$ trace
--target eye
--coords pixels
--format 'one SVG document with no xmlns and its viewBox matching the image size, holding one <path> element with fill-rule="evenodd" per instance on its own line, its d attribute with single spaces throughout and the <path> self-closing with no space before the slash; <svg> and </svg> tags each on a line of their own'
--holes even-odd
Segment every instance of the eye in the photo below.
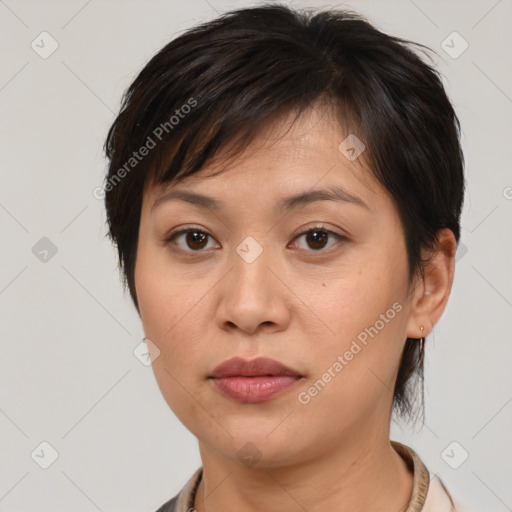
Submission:
<svg viewBox="0 0 512 512">
<path fill-rule="evenodd" d="M 214 240 L 209 233 L 197 228 L 187 228 L 170 234 L 165 240 L 166 244 L 174 244 L 181 250 L 187 252 L 200 252 L 205 249 L 212 249 L 208 239 Z M 294 240 L 299 240 L 303 238 L 307 246 L 298 247 L 301 249 L 317 251 L 321 251 L 330 248 L 346 238 L 336 233 L 321 226 L 308 229 L 296 236 Z M 219 243 L 212 246 L 219 248 Z"/>
<path fill-rule="evenodd" d="M 208 238 L 213 239 L 208 233 L 202 230 L 194 228 L 187 229 L 184 229 L 170 234 L 165 240 L 166 244 L 175 243 L 181 250 L 189 252 L 199 252 L 204 249 L 208 249 Z M 180 241 L 182 242 L 180 246 Z"/>
<path fill-rule="evenodd" d="M 346 238 L 332 231 L 326 229 L 320 226 L 309 229 L 299 234 L 295 239 L 298 240 L 304 237 L 304 240 L 308 247 L 314 251 L 320 251 L 324 249 L 328 249 Z M 334 239 L 333 243 L 329 243 L 329 238 Z M 301 249 L 308 249 L 304 247 L 298 247 Z"/>
</svg>

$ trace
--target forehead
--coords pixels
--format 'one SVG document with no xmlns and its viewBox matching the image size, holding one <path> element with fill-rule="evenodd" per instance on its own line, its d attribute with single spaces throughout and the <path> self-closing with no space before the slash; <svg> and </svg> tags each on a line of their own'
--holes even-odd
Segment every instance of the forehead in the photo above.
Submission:
<svg viewBox="0 0 512 512">
<path fill-rule="evenodd" d="M 194 190 L 224 197 L 236 197 L 243 191 L 252 195 L 281 196 L 309 189 L 342 187 L 348 195 L 362 194 L 367 197 L 384 192 L 370 170 L 366 159 L 364 142 L 354 134 L 342 129 L 338 118 L 331 109 L 317 106 L 304 112 L 298 117 L 292 113 L 278 119 L 261 130 L 243 151 L 232 154 L 230 145 L 220 150 L 212 161 L 195 174 L 166 183 L 150 186 L 146 196 L 153 203 L 174 190 Z M 357 154 L 346 152 L 352 145 Z"/>
</svg>

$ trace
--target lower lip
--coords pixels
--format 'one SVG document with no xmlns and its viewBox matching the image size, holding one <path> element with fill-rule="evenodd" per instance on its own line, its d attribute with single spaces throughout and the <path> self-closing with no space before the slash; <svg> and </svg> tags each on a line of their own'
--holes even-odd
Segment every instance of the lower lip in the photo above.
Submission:
<svg viewBox="0 0 512 512">
<path fill-rule="evenodd" d="M 242 403 L 259 403 L 270 399 L 290 388 L 302 378 L 298 376 L 281 376 L 238 377 L 214 378 L 212 379 L 215 384 L 217 389 L 224 395 Z"/>
</svg>

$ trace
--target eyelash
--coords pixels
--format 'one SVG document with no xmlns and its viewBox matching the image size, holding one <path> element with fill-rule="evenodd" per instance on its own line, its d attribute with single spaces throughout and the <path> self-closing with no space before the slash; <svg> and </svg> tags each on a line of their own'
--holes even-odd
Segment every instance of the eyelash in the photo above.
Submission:
<svg viewBox="0 0 512 512">
<path fill-rule="evenodd" d="M 303 236 L 315 231 L 322 231 L 333 236 L 337 239 L 336 243 L 326 249 L 321 248 L 308 250 L 302 249 L 308 252 L 329 253 L 338 244 L 343 241 L 347 241 L 347 238 L 320 225 L 316 226 L 313 226 L 297 234 L 294 238 L 295 240 L 302 236 Z M 213 238 L 209 233 L 201 229 L 195 228 L 187 228 L 169 234 L 164 241 L 166 245 L 170 244 L 181 235 L 186 234 L 191 232 L 204 234 L 211 238 Z M 188 253 L 199 253 L 208 251 L 207 249 L 191 250 L 178 248 L 178 250 Z"/>
</svg>

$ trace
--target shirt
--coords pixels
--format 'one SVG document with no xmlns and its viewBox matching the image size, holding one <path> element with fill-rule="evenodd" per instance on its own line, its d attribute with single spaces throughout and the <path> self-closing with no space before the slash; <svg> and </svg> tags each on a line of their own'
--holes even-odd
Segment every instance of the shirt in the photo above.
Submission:
<svg viewBox="0 0 512 512">
<path fill-rule="evenodd" d="M 405 512 L 464 512 L 450 495 L 443 483 L 437 476 L 433 477 L 416 453 L 407 446 L 395 441 L 391 441 L 391 445 L 406 462 L 409 468 L 413 473 L 413 487 L 411 497 Z M 196 471 L 177 495 L 162 505 L 156 512 L 194 512 L 195 495 L 202 477 L 202 465 Z"/>
</svg>

